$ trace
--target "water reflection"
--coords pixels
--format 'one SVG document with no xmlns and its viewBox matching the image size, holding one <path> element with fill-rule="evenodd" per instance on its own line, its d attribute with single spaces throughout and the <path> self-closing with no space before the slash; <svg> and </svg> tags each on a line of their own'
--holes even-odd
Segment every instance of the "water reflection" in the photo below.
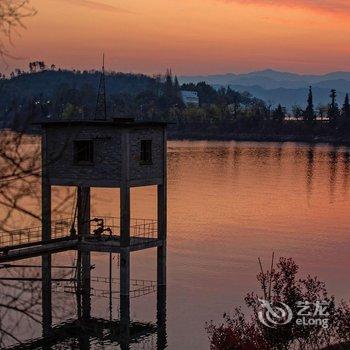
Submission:
<svg viewBox="0 0 350 350">
<path fill-rule="evenodd" d="M 110 280 L 105 280 L 101 277 L 91 278 L 90 274 L 92 267 L 88 256 L 90 252 L 78 253 L 76 265 L 72 266 L 52 266 L 51 255 L 45 254 L 41 259 L 42 265 L 32 265 L 4 264 L 0 266 L 2 273 L 0 279 L 1 288 L 0 293 L 0 349 L 20 350 L 25 349 L 65 349 L 72 348 L 79 349 L 114 348 L 118 346 L 121 350 L 134 349 L 153 349 L 162 350 L 167 347 L 166 316 L 166 289 L 164 285 L 155 287 L 154 290 L 157 294 L 157 323 L 130 321 L 129 300 L 121 298 L 119 305 L 120 312 L 119 319 L 114 319 L 111 313 L 109 318 L 96 318 L 91 315 L 91 298 L 94 294 L 109 300 L 109 310 L 113 309 L 113 302 L 119 293 L 113 290 L 112 286 L 115 282 L 110 272 Z M 36 327 L 41 326 L 41 336 L 27 339 L 22 339 L 21 331 Z M 134 297 L 141 296 L 150 292 L 150 286 L 134 290 Z M 110 288 L 102 289 L 92 283 L 105 281 Z M 63 306 L 69 311 L 64 316 L 56 314 Z M 128 310 L 128 315 L 121 310 Z M 25 319 L 27 324 L 22 324 Z"/>
<path fill-rule="evenodd" d="M 329 180 L 330 198 L 330 202 L 333 203 L 334 202 L 335 194 L 336 179 L 337 175 L 338 155 L 338 151 L 336 147 L 334 147 L 329 151 L 328 155 L 329 161 Z"/>
<path fill-rule="evenodd" d="M 314 171 L 314 147 L 312 146 L 310 146 L 307 151 L 307 157 L 306 155 L 307 160 L 306 173 L 306 186 L 308 198 L 308 203 L 313 190 L 312 186 Z"/>
<path fill-rule="evenodd" d="M 273 157 L 275 158 L 278 165 L 281 165 L 281 162 L 283 158 L 283 145 L 284 144 L 280 143 L 276 146 L 274 155 Z"/>
<path fill-rule="evenodd" d="M 346 147 L 333 147 L 329 145 L 286 144 L 245 142 L 176 142 L 169 142 L 169 244 L 167 305 L 167 328 L 157 328 L 158 335 L 146 336 L 155 348 L 167 343 L 170 349 L 208 349 L 209 345 L 204 328 L 205 322 L 212 320 L 219 322 L 223 313 L 231 311 L 234 304 L 243 306 L 245 293 L 256 289 L 257 257 L 269 261 L 272 251 L 278 256 L 292 257 L 301 267 L 301 272 L 319 276 L 338 299 L 348 299 L 350 292 L 348 276 L 350 237 L 350 199 L 349 194 L 350 150 Z M 157 209 L 152 199 L 157 195 L 154 188 L 137 188 L 133 193 L 132 211 L 135 217 L 154 217 Z M 77 311 L 80 304 L 74 300 L 83 296 L 74 292 L 71 303 L 67 294 L 53 293 L 53 328 L 58 321 L 57 309 L 67 305 L 66 319 L 81 319 L 83 310 Z M 118 205 L 118 195 L 109 188 L 94 192 L 94 211 L 113 216 Z M 131 267 L 134 273 L 152 280 L 156 275 L 153 252 L 136 253 Z M 103 314 L 104 320 L 117 321 L 119 300 L 113 299 L 112 318 L 108 307 L 92 295 L 92 315 Z M 140 298 L 132 306 L 133 312 L 141 319 L 155 321 L 155 307 L 149 299 L 144 304 Z M 108 256 L 102 259 L 97 253 L 93 258 L 96 268 L 91 275 L 108 276 Z M 88 344 L 92 349 L 102 348 L 93 337 L 75 335 L 73 341 L 81 343 L 75 346 L 82 348 Z M 21 329 L 28 333 L 29 324 L 25 324 Z M 92 289 L 100 288 L 92 280 Z M 3 326 L 8 318 L 0 318 Z M 106 343 L 100 339 L 100 343 L 106 348 Z M 65 264 L 63 255 L 59 263 Z M 74 310 L 74 315 L 69 316 L 69 311 Z M 108 303 L 109 292 L 104 300 Z M 137 345 L 130 343 L 131 348 Z M 52 278 L 58 277 L 53 273 Z"/>
<path fill-rule="evenodd" d="M 349 180 L 350 164 L 350 152 L 346 150 L 346 151 L 343 152 L 343 174 L 344 172 L 343 180 L 343 190 L 345 194 L 348 194 L 348 184 Z"/>
</svg>

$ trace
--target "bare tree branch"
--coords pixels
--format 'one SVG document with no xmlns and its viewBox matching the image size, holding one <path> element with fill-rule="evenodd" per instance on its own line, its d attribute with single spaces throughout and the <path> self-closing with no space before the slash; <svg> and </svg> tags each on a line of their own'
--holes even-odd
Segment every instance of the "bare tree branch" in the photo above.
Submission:
<svg viewBox="0 0 350 350">
<path fill-rule="evenodd" d="M 36 14 L 36 10 L 30 5 L 30 0 L 0 0 L 0 33 L 7 38 L 10 44 L 12 44 L 11 37 L 13 32 L 18 33 L 18 28 L 25 28 L 23 21 L 26 17 L 30 17 Z M 10 56 L 3 39 L 0 39 L 0 55 L 4 57 L 5 56 Z"/>
</svg>

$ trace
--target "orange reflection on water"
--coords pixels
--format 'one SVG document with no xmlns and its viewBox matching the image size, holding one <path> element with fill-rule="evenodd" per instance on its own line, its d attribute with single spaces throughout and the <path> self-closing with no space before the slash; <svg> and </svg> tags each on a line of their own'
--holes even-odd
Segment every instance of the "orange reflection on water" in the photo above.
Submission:
<svg viewBox="0 0 350 350">
<path fill-rule="evenodd" d="M 216 142 L 193 142 L 173 141 L 168 144 L 168 214 L 169 220 L 168 291 L 168 332 L 170 348 L 179 348 L 192 343 L 194 348 L 208 347 L 203 324 L 210 319 L 220 319 L 222 313 L 229 311 L 235 306 L 243 305 L 243 298 L 247 292 L 258 288 L 255 277 L 258 271 L 257 258 L 261 257 L 265 265 L 269 264 L 272 252 L 279 256 L 293 257 L 300 266 L 302 274 L 317 275 L 326 282 L 330 292 L 335 294 L 338 299 L 350 296 L 348 277 L 350 242 L 350 218 L 349 175 L 350 161 L 348 148 L 325 145 L 308 145 L 292 143 Z M 136 217 L 156 217 L 156 192 L 154 187 L 133 189 L 132 194 L 132 215 Z M 133 275 L 154 277 L 155 255 L 152 251 L 136 255 L 133 261 Z M 112 202 L 118 207 L 118 191 L 97 190 L 95 209 L 99 208 L 105 214 L 111 214 Z M 139 313 L 144 312 L 145 305 L 141 303 L 135 306 Z"/>
<path fill-rule="evenodd" d="M 300 273 L 315 275 L 327 283 L 329 291 L 339 299 L 349 297 L 350 289 L 348 278 L 350 243 L 350 195 L 349 191 L 350 149 L 343 147 L 289 143 L 219 142 L 200 142 L 170 141 L 168 147 L 168 277 L 167 328 L 169 349 L 191 348 L 196 349 L 208 348 L 208 341 L 204 329 L 205 321 L 220 320 L 222 314 L 244 304 L 243 298 L 248 291 L 257 291 L 256 275 L 258 271 L 257 258 L 261 257 L 266 268 L 270 261 L 272 251 L 277 256 L 293 257 L 300 266 Z M 136 218 L 156 218 L 156 187 L 132 188 L 132 216 Z M 115 189 L 93 189 L 92 210 L 94 214 L 119 216 L 119 191 Z M 155 279 L 156 273 L 155 249 L 132 254 L 132 278 Z M 132 301 L 132 318 L 148 320 L 155 316 L 155 300 L 151 295 Z M 94 275 L 108 276 L 108 254 L 93 253 Z M 93 300 L 94 315 L 104 315 L 109 308 L 104 300 Z M 54 261 L 67 261 L 67 254 L 57 254 Z M 113 275 L 118 278 L 118 268 L 114 267 Z M 69 253 L 70 259 L 74 261 L 74 254 Z"/>
</svg>

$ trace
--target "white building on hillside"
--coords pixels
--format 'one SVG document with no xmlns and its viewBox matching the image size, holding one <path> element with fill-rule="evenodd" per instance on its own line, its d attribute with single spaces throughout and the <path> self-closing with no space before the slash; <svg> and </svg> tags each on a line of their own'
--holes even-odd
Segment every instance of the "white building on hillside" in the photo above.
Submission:
<svg viewBox="0 0 350 350">
<path fill-rule="evenodd" d="M 194 91 L 181 91 L 181 97 L 183 102 L 186 106 L 191 105 L 199 106 L 199 100 L 198 93 Z"/>
</svg>

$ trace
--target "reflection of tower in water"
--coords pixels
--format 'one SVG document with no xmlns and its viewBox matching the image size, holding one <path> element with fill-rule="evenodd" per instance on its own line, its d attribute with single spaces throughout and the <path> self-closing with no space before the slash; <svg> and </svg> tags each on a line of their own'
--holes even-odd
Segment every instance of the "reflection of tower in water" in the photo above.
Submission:
<svg viewBox="0 0 350 350">
<path fill-rule="evenodd" d="M 122 303 L 124 300 L 119 300 L 118 279 L 99 276 L 90 276 L 91 288 L 85 291 L 86 285 L 82 284 L 79 278 L 83 273 L 78 271 L 79 267 L 79 257 L 73 267 L 60 265 L 50 267 L 41 278 L 37 273 L 43 266 L 38 265 L 20 265 L 12 264 L 0 265 L 1 270 L 6 270 L 11 277 L 0 277 L 0 284 L 5 283 L 15 287 L 21 286 L 22 290 L 38 294 L 38 298 L 32 302 L 33 309 L 27 312 L 31 312 L 36 308 L 42 306 L 42 318 L 40 322 L 38 313 L 38 319 L 42 326 L 42 338 L 32 339 L 26 341 L 17 346 L 12 343 L 8 347 L 14 350 L 26 347 L 35 348 L 76 343 L 79 349 L 89 349 L 91 342 L 120 345 L 122 349 L 165 349 L 167 345 L 166 324 L 166 287 L 158 285 L 156 281 L 142 280 L 131 280 L 130 298 L 138 298 L 151 293 L 157 293 L 157 324 L 138 322 L 130 322 L 128 335 L 122 334 L 123 320 L 116 318 L 106 319 L 90 317 L 90 302 L 83 298 L 95 297 Z M 70 311 L 67 319 L 57 323 L 56 316 L 56 325 L 52 327 L 52 318 L 53 310 L 61 308 L 62 304 L 67 306 Z M 55 296 L 52 305 L 48 300 L 40 299 L 40 290 L 46 288 L 50 282 L 51 292 Z M 16 305 L 11 299 L 8 306 L 12 310 L 16 308 L 20 309 L 27 302 L 19 297 Z M 1 348 L 6 349 L 6 336 L 1 336 Z M 3 295 L 0 294 L 2 309 L 6 310 Z M 110 290 L 109 286 L 111 282 L 115 289 Z M 50 270 L 55 270 L 54 278 L 51 274 Z M 1 327 L 0 332 L 9 330 Z M 13 338 L 17 337 L 14 329 Z M 74 298 L 76 302 L 76 309 L 73 302 Z"/>
</svg>

